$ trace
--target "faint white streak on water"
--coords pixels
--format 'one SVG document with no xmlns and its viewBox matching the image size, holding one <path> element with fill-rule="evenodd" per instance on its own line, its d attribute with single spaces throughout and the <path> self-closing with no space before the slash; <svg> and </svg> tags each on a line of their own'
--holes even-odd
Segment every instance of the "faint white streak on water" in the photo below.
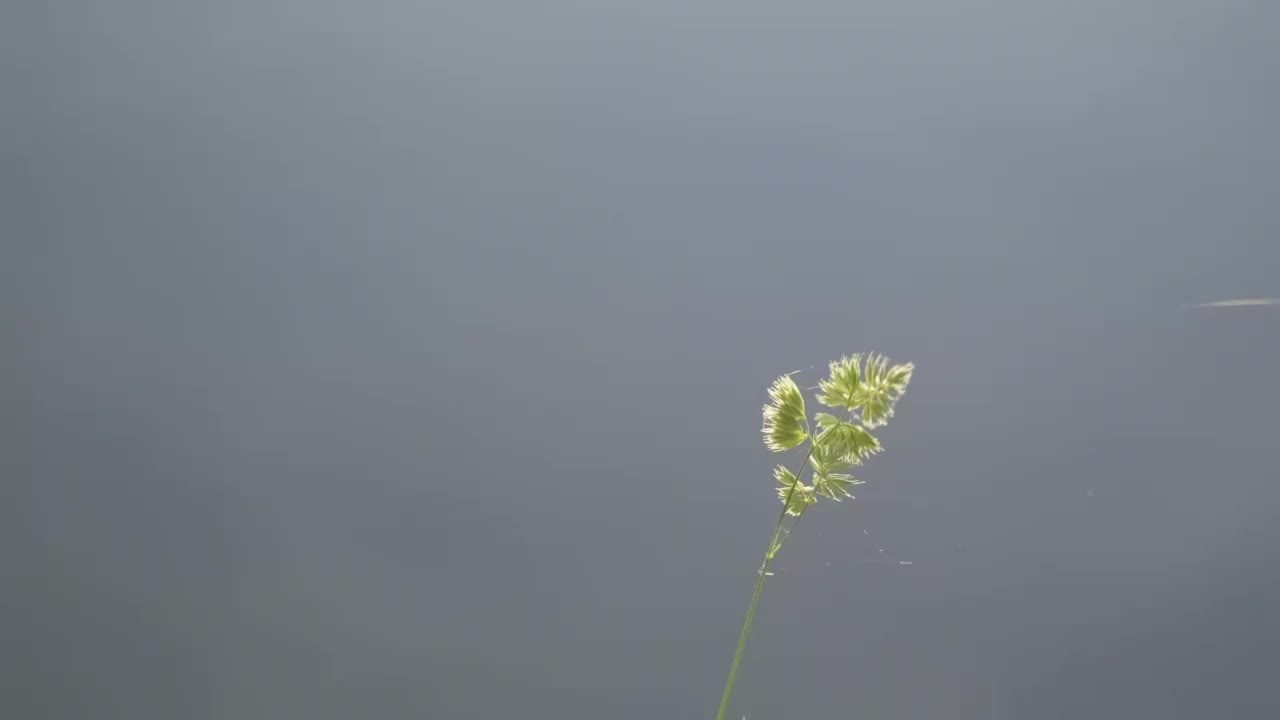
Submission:
<svg viewBox="0 0 1280 720">
<path fill-rule="evenodd" d="M 1280 304 L 1280 298 L 1243 298 L 1241 299 L 1224 300 L 1184 306 L 1184 309 L 1217 308 L 1236 307 L 1276 306 Z"/>
</svg>

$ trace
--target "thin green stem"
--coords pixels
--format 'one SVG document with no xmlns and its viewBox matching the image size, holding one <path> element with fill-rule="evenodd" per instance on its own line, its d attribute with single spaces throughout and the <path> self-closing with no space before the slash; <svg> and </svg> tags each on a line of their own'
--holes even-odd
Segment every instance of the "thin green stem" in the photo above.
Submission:
<svg viewBox="0 0 1280 720">
<path fill-rule="evenodd" d="M 810 442 L 810 448 L 795 475 L 795 479 L 783 503 L 783 509 L 777 521 L 763 562 L 760 569 L 746 617 L 743 624 L 717 715 L 717 720 L 724 720 L 738 671 L 742 661 L 745 649 L 770 565 L 779 547 L 779 537 L 783 530 L 788 508 L 796 487 L 800 482 L 800 476 L 812 455 L 814 443 Z"/>
<path fill-rule="evenodd" d="M 746 617 L 744 621 L 717 715 L 717 720 L 724 720 L 745 649 L 770 565 L 803 514 L 805 507 L 801 508 L 790 530 L 783 536 L 785 521 L 792 497 L 817 443 L 817 439 L 809 428 L 805 417 L 806 432 L 809 436 L 809 449 L 794 476 L 794 480 L 783 502 L 783 508 L 776 523 L 765 557 L 760 569 Z M 849 420 L 852 421 L 853 411 L 849 411 Z"/>
</svg>

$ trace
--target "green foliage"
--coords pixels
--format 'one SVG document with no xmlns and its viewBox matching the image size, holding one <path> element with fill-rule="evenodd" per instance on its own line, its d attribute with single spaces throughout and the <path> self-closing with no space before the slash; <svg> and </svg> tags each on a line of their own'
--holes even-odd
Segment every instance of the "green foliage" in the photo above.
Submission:
<svg viewBox="0 0 1280 720">
<path fill-rule="evenodd" d="M 890 366 L 887 357 L 873 353 L 866 357 L 864 369 L 862 354 L 843 357 L 829 365 L 829 377 L 820 381 L 818 402 L 829 407 L 842 409 L 852 412 L 861 408 L 860 423 L 867 428 L 883 426 L 892 415 L 894 406 L 905 391 L 915 367 L 910 363 Z"/>
<path fill-rule="evenodd" d="M 890 367 L 888 359 L 874 354 L 868 360 L 863 379 L 861 397 L 862 410 L 861 417 L 862 424 L 869 428 L 884 426 L 893 415 L 895 404 L 905 391 L 914 371 L 914 366 L 909 363 Z"/>
<path fill-rule="evenodd" d="M 816 441 L 816 445 L 827 447 L 835 457 L 849 458 L 850 464 L 859 464 L 860 460 L 882 451 L 879 441 L 860 425 L 840 420 L 829 414 L 820 413 L 816 419 L 822 430 Z"/>
<path fill-rule="evenodd" d="M 829 364 L 829 378 L 821 380 L 819 384 L 820 393 L 817 397 L 818 402 L 829 407 L 853 410 L 859 406 L 860 372 L 861 354 L 849 355 Z"/>
<path fill-rule="evenodd" d="M 808 440 L 804 400 L 800 390 L 789 375 L 783 375 L 777 379 L 769 389 L 770 404 L 763 406 L 764 425 L 762 431 L 765 437 L 765 443 L 773 452 L 781 452 L 795 447 Z"/>
<path fill-rule="evenodd" d="M 787 515 L 798 516 L 802 514 L 805 508 L 817 502 L 814 487 L 799 483 L 795 475 L 788 469 L 780 465 L 774 469 L 774 476 L 779 485 L 777 491 L 779 498 L 785 505 L 784 511 Z"/>
<path fill-rule="evenodd" d="M 828 445 L 819 445 L 812 448 L 809 459 L 809 463 L 814 475 L 824 475 L 834 472 L 846 471 L 857 465 L 861 465 L 861 459 L 854 455 L 836 455 Z"/>
<path fill-rule="evenodd" d="M 867 356 L 855 354 L 829 364 L 829 376 L 819 382 L 816 400 L 823 405 L 846 412 L 845 419 L 826 412 L 816 413 L 817 436 L 813 434 L 807 419 L 803 394 L 790 375 L 782 375 L 767 389 L 771 402 L 763 407 L 763 432 L 765 445 L 773 452 L 784 452 L 808 443 L 807 454 L 794 472 L 779 464 L 774 470 L 778 497 L 783 505 L 757 578 L 754 592 L 742 629 L 717 716 L 718 720 L 724 719 L 766 577 L 770 576 L 769 567 L 805 511 L 822 497 L 838 502 L 845 498 L 853 498 L 848 489 L 863 482 L 847 472 L 884 448 L 868 430 L 884 426 L 893 415 L 895 405 L 905 392 L 914 371 L 912 363 L 891 365 L 885 356 L 873 353 Z M 810 485 L 800 481 L 806 468 L 811 472 Z"/>
<path fill-rule="evenodd" d="M 770 450 L 777 452 L 792 449 L 808 441 L 810 445 L 806 464 L 812 471 L 811 485 L 806 485 L 785 468 L 780 467 L 774 473 L 781 486 L 777 493 L 784 506 L 784 516 L 798 517 L 821 496 L 836 500 L 851 496 L 847 489 L 862 482 L 844 472 L 883 450 L 879 441 L 868 429 L 884 426 L 892 416 L 894 406 L 905 391 L 914 370 L 913 364 L 891 365 L 885 356 L 873 353 L 847 356 L 829 364 L 829 376 L 820 381 L 816 399 L 821 405 L 846 410 L 847 418 L 843 419 L 831 413 L 820 412 L 815 415 L 816 437 L 812 435 L 806 418 L 803 395 L 789 374 L 779 377 L 769 389 L 771 403 L 763 408 L 765 441 Z"/>
<path fill-rule="evenodd" d="M 848 488 L 863 483 L 851 475 L 842 473 L 829 473 L 815 476 L 813 482 L 818 493 L 838 502 L 844 497 L 854 497 L 848 492 Z"/>
</svg>

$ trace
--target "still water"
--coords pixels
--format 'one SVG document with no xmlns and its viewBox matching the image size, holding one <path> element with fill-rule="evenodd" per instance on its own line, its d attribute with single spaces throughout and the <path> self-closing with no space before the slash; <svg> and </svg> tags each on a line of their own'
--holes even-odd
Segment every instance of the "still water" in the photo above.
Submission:
<svg viewBox="0 0 1280 720">
<path fill-rule="evenodd" d="M 1280 93 L 1275 85 L 1277 5 L 1242 2 L 632 2 L 120 2 L 19 3 L 0 24 L 0 195 L 9 427 L 3 501 L 3 716 L 15 718 L 712 718 L 778 500 L 759 430 L 766 387 L 783 371 L 812 386 L 830 359 L 874 349 L 917 367 L 854 501 L 816 507 L 773 568 L 733 702 L 733 718 L 1276 718 L 1280 591 L 1279 306 L 1201 304 L 1280 295 Z"/>
</svg>

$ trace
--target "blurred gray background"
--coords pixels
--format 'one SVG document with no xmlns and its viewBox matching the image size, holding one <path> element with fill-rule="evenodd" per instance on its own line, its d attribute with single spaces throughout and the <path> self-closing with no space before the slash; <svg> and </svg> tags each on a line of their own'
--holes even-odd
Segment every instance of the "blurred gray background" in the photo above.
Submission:
<svg viewBox="0 0 1280 720">
<path fill-rule="evenodd" d="M 0 260 L 4 442 L 0 513 L 0 714 L 7 718 L 712 718 L 776 505 L 758 414 L 769 382 L 796 367 L 807 385 L 839 354 L 877 349 L 919 368 L 855 503 L 819 506 L 788 546 L 765 596 L 733 707 L 734 718 L 1271 718 L 1279 715 L 1280 495 L 1277 425 L 1280 307 L 1184 311 L 1183 304 L 1280 293 L 1280 4 L 1268 2 L 941 2 L 226 0 L 215 2 L 17 0 L 0 9 Z"/>
</svg>

